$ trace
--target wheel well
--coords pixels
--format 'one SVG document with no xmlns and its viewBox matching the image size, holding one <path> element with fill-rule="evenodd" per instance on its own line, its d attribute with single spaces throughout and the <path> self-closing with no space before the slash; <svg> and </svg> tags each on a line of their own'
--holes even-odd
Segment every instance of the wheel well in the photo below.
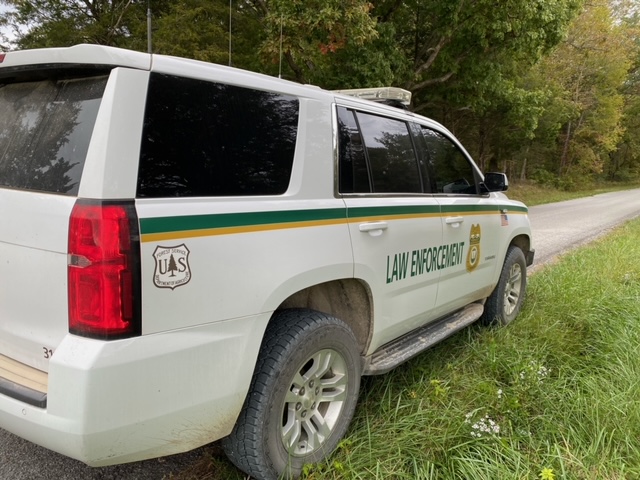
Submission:
<svg viewBox="0 0 640 480">
<path fill-rule="evenodd" d="M 526 235 L 520 235 L 511 240 L 510 245 L 514 245 L 521 249 L 525 254 L 526 255 L 530 250 L 530 238 Z"/>
<path fill-rule="evenodd" d="M 361 353 L 365 352 L 370 340 L 372 320 L 372 299 L 370 291 L 366 285 L 355 279 L 341 279 L 312 286 L 295 293 L 282 302 L 278 309 L 293 308 L 307 308 L 330 314 L 346 323 L 351 329 L 358 341 Z"/>
</svg>

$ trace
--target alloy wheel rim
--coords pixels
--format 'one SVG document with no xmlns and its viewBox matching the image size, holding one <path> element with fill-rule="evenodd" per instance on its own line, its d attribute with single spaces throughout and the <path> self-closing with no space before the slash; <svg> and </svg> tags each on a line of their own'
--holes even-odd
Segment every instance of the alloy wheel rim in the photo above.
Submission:
<svg viewBox="0 0 640 480">
<path fill-rule="evenodd" d="M 514 262 L 509 271 L 509 277 L 505 286 L 504 301 L 504 311 L 507 316 L 511 315 L 517 308 L 521 293 L 522 287 L 522 270 L 520 264 Z"/>
<path fill-rule="evenodd" d="M 323 349 L 312 355 L 296 371 L 284 400 L 282 419 L 281 438 L 285 448 L 289 455 L 301 457 L 311 454 L 320 449 L 336 427 L 344 406 L 347 394 L 348 376 L 346 363 L 342 355 L 332 349 Z"/>
</svg>

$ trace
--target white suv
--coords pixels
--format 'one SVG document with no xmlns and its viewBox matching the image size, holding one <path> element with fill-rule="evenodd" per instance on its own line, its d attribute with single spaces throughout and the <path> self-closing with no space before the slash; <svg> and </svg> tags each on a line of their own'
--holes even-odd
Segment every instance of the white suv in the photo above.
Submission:
<svg viewBox="0 0 640 480">
<path fill-rule="evenodd" d="M 482 174 L 456 139 L 440 124 L 396 107 L 218 65 L 97 46 L 0 53 L 0 411 L 0 427 L 43 446 L 97 467 L 181 452 L 220 439 L 233 463 L 258 480 L 297 476 L 304 464 L 325 458 L 346 431 L 357 401 L 360 376 L 386 372 L 475 320 L 506 325 L 517 315 L 525 295 L 526 269 L 534 257 L 526 206 L 503 195 L 508 186 L 504 174 Z"/>
</svg>

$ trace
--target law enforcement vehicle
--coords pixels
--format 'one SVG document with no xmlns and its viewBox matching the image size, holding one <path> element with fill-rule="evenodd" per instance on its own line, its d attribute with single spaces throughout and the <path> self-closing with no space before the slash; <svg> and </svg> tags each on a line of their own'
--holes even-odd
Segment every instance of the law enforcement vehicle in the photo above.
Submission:
<svg viewBox="0 0 640 480">
<path fill-rule="evenodd" d="M 97 467 L 183 452 L 219 439 L 232 462 L 257 480 L 298 476 L 303 464 L 319 461 L 331 452 L 347 429 L 355 409 L 361 376 L 386 372 L 472 322 L 507 324 L 519 313 L 525 293 L 527 268 L 534 258 L 526 206 L 505 196 L 508 184 L 504 174 L 482 174 L 455 137 L 440 124 L 377 100 L 408 103 L 407 91 L 382 89 L 337 93 L 218 65 L 83 44 L 69 48 L 0 53 L 0 427 L 42 446 Z"/>
</svg>

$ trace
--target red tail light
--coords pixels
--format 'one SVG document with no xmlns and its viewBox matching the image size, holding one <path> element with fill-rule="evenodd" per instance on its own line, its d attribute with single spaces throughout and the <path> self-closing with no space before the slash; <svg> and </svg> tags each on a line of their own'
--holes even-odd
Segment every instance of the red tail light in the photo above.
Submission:
<svg viewBox="0 0 640 480">
<path fill-rule="evenodd" d="M 72 210 L 69 227 L 68 268 L 69 331 L 74 334 L 101 339 L 110 339 L 134 336 L 141 333 L 139 238 L 137 219 L 133 202 L 118 202 L 78 200 Z"/>
</svg>

